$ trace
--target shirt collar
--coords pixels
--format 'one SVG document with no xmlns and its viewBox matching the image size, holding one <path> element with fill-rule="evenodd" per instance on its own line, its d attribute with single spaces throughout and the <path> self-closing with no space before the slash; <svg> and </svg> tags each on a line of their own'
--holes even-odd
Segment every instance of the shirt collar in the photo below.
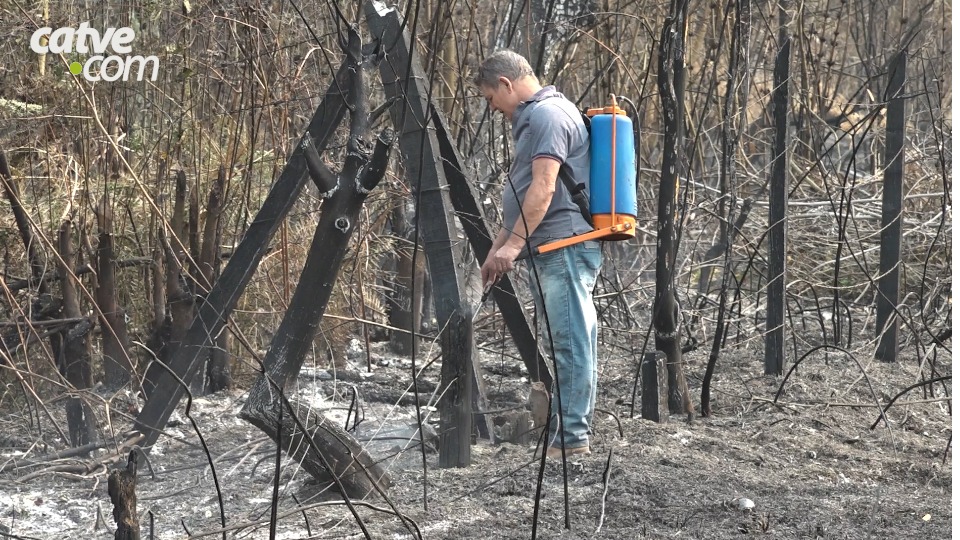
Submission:
<svg viewBox="0 0 960 540">
<path fill-rule="evenodd" d="M 518 105 L 514 115 L 513 114 L 514 122 L 513 121 L 514 127 L 517 125 L 524 111 L 530 104 L 535 103 L 556 95 L 560 95 L 557 91 L 555 85 L 549 85 L 543 87 L 527 100 L 522 102 Z"/>
</svg>

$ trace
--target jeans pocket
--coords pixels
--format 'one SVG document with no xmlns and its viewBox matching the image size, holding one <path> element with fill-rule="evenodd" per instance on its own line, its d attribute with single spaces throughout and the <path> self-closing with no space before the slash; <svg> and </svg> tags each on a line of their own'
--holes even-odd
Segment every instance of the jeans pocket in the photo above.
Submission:
<svg viewBox="0 0 960 540">
<path fill-rule="evenodd" d="M 533 264 L 540 268 L 561 268 L 564 264 L 564 249 L 561 249 L 534 256 L 531 260 Z"/>
<path fill-rule="evenodd" d="M 580 247 L 579 254 L 580 263 L 591 271 L 595 273 L 599 272 L 602 262 L 602 255 L 600 243 L 596 241 L 590 241 L 585 243 Z"/>
</svg>

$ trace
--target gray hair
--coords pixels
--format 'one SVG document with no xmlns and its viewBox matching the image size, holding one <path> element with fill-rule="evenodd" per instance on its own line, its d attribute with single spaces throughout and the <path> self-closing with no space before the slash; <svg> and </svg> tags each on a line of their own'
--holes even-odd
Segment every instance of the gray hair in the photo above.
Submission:
<svg viewBox="0 0 960 540">
<path fill-rule="evenodd" d="M 505 77 L 511 81 L 515 81 L 526 76 L 535 76 L 529 62 L 521 55 L 511 50 L 503 49 L 488 56 L 480 65 L 473 82 L 477 86 L 484 86 L 496 89 L 499 83 L 499 77 Z"/>
</svg>

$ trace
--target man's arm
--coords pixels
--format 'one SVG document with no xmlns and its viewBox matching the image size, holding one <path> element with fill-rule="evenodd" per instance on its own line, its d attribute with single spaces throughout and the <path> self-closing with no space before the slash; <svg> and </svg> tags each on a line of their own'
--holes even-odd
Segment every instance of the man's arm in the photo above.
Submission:
<svg viewBox="0 0 960 540">
<path fill-rule="evenodd" d="M 513 263 L 524 247 L 527 239 L 541 223 L 553 198 L 561 163 L 552 157 L 541 157 L 533 160 L 532 167 L 532 182 L 525 195 L 520 215 L 511 229 L 503 228 L 498 235 L 488 256 L 481 269 L 481 275 L 484 287 L 497 281 L 499 277 L 513 269 Z"/>
</svg>

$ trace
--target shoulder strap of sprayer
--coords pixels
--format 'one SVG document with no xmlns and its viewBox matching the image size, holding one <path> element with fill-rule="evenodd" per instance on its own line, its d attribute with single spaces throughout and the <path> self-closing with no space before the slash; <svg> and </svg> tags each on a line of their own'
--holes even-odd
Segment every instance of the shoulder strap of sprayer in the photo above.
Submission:
<svg viewBox="0 0 960 540">
<path fill-rule="evenodd" d="M 578 207 L 583 218 L 592 225 L 592 215 L 589 208 L 589 202 L 586 191 L 586 185 L 583 183 L 578 183 L 573 179 L 569 167 L 565 164 L 561 165 L 559 175 L 562 182 L 570 194 L 572 200 Z"/>
</svg>

